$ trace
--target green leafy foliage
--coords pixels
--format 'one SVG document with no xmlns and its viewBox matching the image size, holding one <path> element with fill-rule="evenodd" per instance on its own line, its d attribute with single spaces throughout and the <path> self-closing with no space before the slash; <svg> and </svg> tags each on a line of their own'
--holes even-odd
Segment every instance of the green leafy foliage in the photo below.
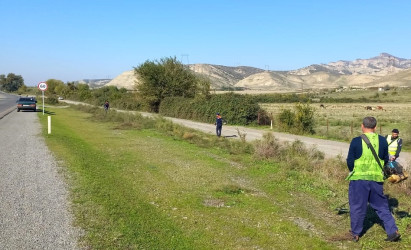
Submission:
<svg viewBox="0 0 411 250">
<path fill-rule="evenodd" d="M 312 134 L 315 133 L 314 128 L 315 121 L 314 116 L 315 112 L 313 107 L 312 107 L 307 103 L 303 104 L 299 103 L 295 107 L 295 111 L 288 109 L 284 109 L 278 116 L 278 121 L 280 125 L 283 130 L 300 134 L 304 133 L 308 133 Z"/>
<path fill-rule="evenodd" d="M 14 92 L 18 90 L 19 90 L 20 87 L 24 86 L 24 80 L 22 76 L 20 75 L 16 75 L 13 73 L 9 73 L 6 78 L 6 76 L 4 74 L 0 75 L 0 90 L 6 91 L 9 92 Z"/>
<path fill-rule="evenodd" d="M 58 99 L 56 95 L 51 95 L 53 96 L 47 96 L 49 97 L 45 98 L 45 103 L 50 104 L 56 104 L 58 103 Z"/>
<path fill-rule="evenodd" d="M 314 109 L 307 103 L 303 104 L 300 103 L 296 104 L 296 122 L 298 129 L 304 133 L 309 133 L 313 134 L 314 132 L 314 125 L 315 121 L 314 116 Z"/>
<path fill-rule="evenodd" d="M 135 68 L 135 73 L 141 83 L 136 86 L 139 96 L 149 111 L 158 112 L 161 102 L 168 97 L 176 97 L 193 98 L 198 95 L 208 95 L 210 83 L 207 79 L 198 77 L 181 63 L 175 58 L 162 58 L 158 61 L 147 61 L 138 67 Z"/>
<path fill-rule="evenodd" d="M 279 114 L 278 118 L 280 126 L 284 129 L 292 128 L 294 126 L 295 120 L 296 115 L 295 114 L 292 110 L 288 109 L 285 109 Z"/>
<path fill-rule="evenodd" d="M 252 96 L 246 95 L 242 95 L 231 93 L 226 94 L 212 95 L 208 98 L 191 98 L 191 99 L 179 97 L 170 97 L 164 99 L 160 106 L 159 113 L 165 116 L 170 116 L 179 118 L 190 119 L 210 123 L 215 123 L 215 116 L 217 112 L 221 114 L 224 121 L 229 124 L 234 124 L 245 125 L 256 122 L 259 113 L 266 115 L 260 108 L 256 100 Z"/>
<path fill-rule="evenodd" d="M 139 110 L 141 107 L 141 101 L 139 101 L 135 95 L 129 92 L 124 88 L 119 89 L 114 86 L 106 86 L 93 90 L 92 91 L 92 99 L 94 100 L 91 102 L 97 106 L 102 106 L 106 100 L 110 102 L 110 106 L 122 109 L 131 110 Z"/>
<path fill-rule="evenodd" d="M 46 81 L 48 87 L 46 92 L 45 93 L 47 96 L 60 95 L 62 94 L 63 90 L 65 87 L 64 83 L 60 80 L 52 79 L 50 79 Z"/>
</svg>

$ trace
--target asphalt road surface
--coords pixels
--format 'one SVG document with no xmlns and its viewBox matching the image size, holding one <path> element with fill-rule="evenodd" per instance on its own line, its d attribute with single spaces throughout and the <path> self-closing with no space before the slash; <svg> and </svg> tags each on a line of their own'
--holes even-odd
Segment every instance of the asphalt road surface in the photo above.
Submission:
<svg viewBox="0 0 411 250">
<path fill-rule="evenodd" d="M 2 118 L 9 113 L 15 110 L 16 108 L 16 101 L 17 101 L 19 97 L 15 95 L 11 95 L 0 91 L 0 119 Z"/>
<path fill-rule="evenodd" d="M 45 143 L 44 138 L 40 135 L 41 129 L 38 117 L 36 112 L 28 111 L 18 112 L 14 111 L 0 119 L 0 249 L 78 249 L 77 240 L 81 231 L 72 226 L 73 219 L 69 209 L 68 193 L 63 176 Z"/>
</svg>

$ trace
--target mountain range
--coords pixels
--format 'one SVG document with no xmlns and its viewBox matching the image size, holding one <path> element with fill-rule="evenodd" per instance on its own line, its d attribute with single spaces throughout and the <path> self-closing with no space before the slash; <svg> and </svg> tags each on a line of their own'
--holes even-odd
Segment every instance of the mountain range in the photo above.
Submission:
<svg viewBox="0 0 411 250">
<path fill-rule="evenodd" d="M 303 89 L 318 89 L 348 87 L 366 88 L 375 87 L 411 87 L 411 60 L 396 57 L 387 53 L 382 53 L 378 56 L 367 59 L 357 59 L 353 61 L 339 61 L 326 64 L 315 64 L 295 70 L 287 71 L 273 71 L 245 66 L 233 67 L 209 64 L 191 64 L 186 66 L 197 74 L 205 76 L 209 78 L 212 84 L 212 89 L 235 88 L 252 90 L 281 91 L 295 91 Z M 138 83 L 133 70 L 121 74 L 103 86 L 111 86 L 124 87 L 128 89 L 133 89 L 134 85 Z"/>
</svg>

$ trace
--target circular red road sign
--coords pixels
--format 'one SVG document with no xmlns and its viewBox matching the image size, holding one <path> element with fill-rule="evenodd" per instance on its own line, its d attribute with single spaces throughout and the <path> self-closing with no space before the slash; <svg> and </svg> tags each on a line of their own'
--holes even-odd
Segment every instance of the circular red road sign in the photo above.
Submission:
<svg viewBox="0 0 411 250">
<path fill-rule="evenodd" d="M 46 91 L 48 87 L 46 82 L 40 82 L 38 85 L 38 89 L 42 91 Z"/>
</svg>

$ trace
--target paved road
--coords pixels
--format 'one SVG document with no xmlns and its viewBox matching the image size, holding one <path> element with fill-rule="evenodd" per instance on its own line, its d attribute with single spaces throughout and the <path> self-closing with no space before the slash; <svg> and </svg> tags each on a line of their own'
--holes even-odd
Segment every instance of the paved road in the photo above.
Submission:
<svg viewBox="0 0 411 250">
<path fill-rule="evenodd" d="M 63 180 L 63 176 L 40 134 L 41 129 L 37 113 L 29 111 L 11 112 L 0 120 L 0 249 L 78 249 L 77 242 L 80 231 L 72 226 L 73 219 L 69 209 L 67 188 Z"/>
<path fill-rule="evenodd" d="M 11 95 L 0 91 L 0 119 L 2 118 L 9 113 L 15 110 L 16 110 L 16 101 L 18 100 L 18 96 L 14 95 Z"/>
</svg>

